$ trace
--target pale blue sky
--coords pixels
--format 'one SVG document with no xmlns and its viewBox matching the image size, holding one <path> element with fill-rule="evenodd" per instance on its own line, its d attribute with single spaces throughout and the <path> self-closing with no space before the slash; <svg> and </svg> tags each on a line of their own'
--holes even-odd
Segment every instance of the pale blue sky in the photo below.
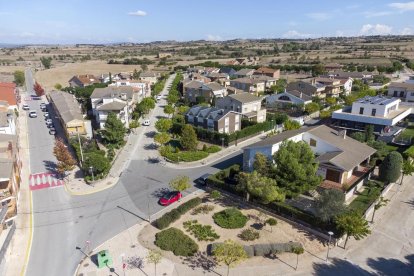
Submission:
<svg viewBox="0 0 414 276">
<path fill-rule="evenodd" d="M 255 1 L 241 0 L 211 0 L 207 1 L 189 0 L 63 0 L 0 0 L 0 43 L 98 43 L 121 42 L 148 42 L 158 40 L 196 40 L 200 39 L 223 40 L 238 38 L 296 38 L 330 36 L 346 36 L 388 34 L 414 34 L 414 1 L 355 0 L 294 0 L 288 1 L 266 0 Z"/>
</svg>

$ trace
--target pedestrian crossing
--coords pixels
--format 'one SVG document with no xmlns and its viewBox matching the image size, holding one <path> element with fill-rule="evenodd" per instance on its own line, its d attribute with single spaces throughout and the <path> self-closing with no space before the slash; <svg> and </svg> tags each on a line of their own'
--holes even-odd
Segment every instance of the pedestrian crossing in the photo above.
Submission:
<svg viewBox="0 0 414 276">
<path fill-rule="evenodd" d="M 47 172 L 43 173 L 41 173 L 31 174 L 29 178 L 29 186 L 31 191 L 37 190 L 54 187 L 62 186 L 65 182 L 62 180 L 57 178 L 55 174 Z"/>
</svg>

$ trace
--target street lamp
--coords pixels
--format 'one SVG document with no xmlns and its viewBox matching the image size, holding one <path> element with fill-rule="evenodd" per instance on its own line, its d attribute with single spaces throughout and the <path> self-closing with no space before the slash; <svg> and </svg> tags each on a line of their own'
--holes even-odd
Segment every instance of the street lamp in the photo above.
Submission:
<svg viewBox="0 0 414 276">
<path fill-rule="evenodd" d="M 224 137 L 221 138 L 222 144 L 222 148 L 224 148 Z"/>
<path fill-rule="evenodd" d="M 91 172 L 92 178 L 93 183 L 94 181 L 94 177 L 93 170 L 93 166 L 90 166 L 89 169 L 90 174 Z"/>
<path fill-rule="evenodd" d="M 328 262 L 329 253 L 330 249 L 331 237 L 332 237 L 334 233 L 331 231 L 328 232 L 329 236 L 328 249 L 327 251 L 326 262 Z"/>
</svg>

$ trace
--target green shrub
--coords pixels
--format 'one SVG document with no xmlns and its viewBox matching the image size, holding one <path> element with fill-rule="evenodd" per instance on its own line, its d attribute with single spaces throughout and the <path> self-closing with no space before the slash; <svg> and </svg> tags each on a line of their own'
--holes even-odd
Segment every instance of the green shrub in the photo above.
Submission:
<svg viewBox="0 0 414 276">
<path fill-rule="evenodd" d="M 217 146 L 218 145 L 214 145 L 209 147 L 206 149 L 207 152 L 211 154 L 214 153 L 221 151 L 221 147 Z"/>
<path fill-rule="evenodd" d="M 160 150 L 160 154 L 165 157 L 169 160 L 175 162 L 191 162 L 200 160 L 206 158 L 209 154 L 208 152 L 202 151 L 180 151 L 176 148 L 175 152 L 167 150 L 163 148 L 161 149 Z"/>
<path fill-rule="evenodd" d="M 185 229 L 196 237 L 198 241 L 213 241 L 220 238 L 220 237 L 214 230 L 210 225 L 202 225 L 197 222 L 197 220 L 193 220 L 191 221 L 187 221 L 183 223 L 183 225 Z"/>
<path fill-rule="evenodd" d="M 210 198 L 214 200 L 216 200 L 220 198 L 221 198 L 222 195 L 221 195 L 220 191 L 216 190 L 212 190 L 210 193 Z"/>
<path fill-rule="evenodd" d="M 259 232 L 251 229 L 244 229 L 239 235 L 240 238 L 244 241 L 252 241 L 259 238 L 260 236 Z"/>
<path fill-rule="evenodd" d="M 214 222 L 222 228 L 231 229 L 241 228 L 245 226 L 245 225 L 248 220 L 248 218 L 241 213 L 238 209 L 234 208 L 229 208 L 214 214 L 213 216 Z"/>
<path fill-rule="evenodd" d="M 171 251 L 177 256 L 193 256 L 198 250 L 198 246 L 192 239 L 179 229 L 174 228 L 170 228 L 160 232 L 156 234 L 155 239 L 155 244 L 160 248 L 167 251 Z"/>
<path fill-rule="evenodd" d="M 200 204 L 202 202 L 201 198 L 196 197 L 182 204 L 176 208 L 166 213 L 155 221 L 155 223 L 154 223 L 157 228 L 161 230 L 166 228 L 172 223 L 179 219 L 181 215 Z"/>
<path fill-rule="evenodd" d="M 196 208 L 192 211 L 192 215 L 205 214 L 207 214 L 213 210 L 214 210 L 214 206 L 212 205 L 205 204 L 205 205 L 200 206 Z"/>
<path fill-rule="evenodd" d="M 273 226 L 277 224 L 277 220 L 273 218 L 270 218 L 266 220 L 265 223 L 271 226 Z"/>
</svg>

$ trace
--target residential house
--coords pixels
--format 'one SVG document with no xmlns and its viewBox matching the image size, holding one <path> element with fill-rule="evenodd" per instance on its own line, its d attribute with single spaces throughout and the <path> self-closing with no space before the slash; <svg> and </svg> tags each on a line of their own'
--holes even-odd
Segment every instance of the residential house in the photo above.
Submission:
<svg viewBox="0 0 414 276">
<path fill-rule="evenodd" d="M 335 111 L 332 114 L 333 124 L 341 128 L 356 130 L 364 130 L 366 125 L 374 125 L 374 131 L 379 134 L 389 134 L 389 135 L 398 130 L 398 128 L 393 128 L 397 123 L 401 121 L 414 111 L 408 106 L 400 106 L 401 100 L 397 98 L 390 98 L 379 96 L 368 96 L 354 102 L 351 107 L 346 107 L 343 109 Z"/>
<path fill-rule="evenodd" d="M 402 100 L 409 102 L 414 102 L 414 83 L 404 82 L 406 83 L 392 82 L 388 87 L 388 96 L 397 97 L 401 99 Z"/>
<path fill-rule="evenodd" d="M 254 75 L 262 75 L 270 77 L 276 79 L 276 80 L 280 78 L 280 69 L 275 69 L 267 67 L 261 67 L 256 70 L 255 69 Z"/>
<path fill-rule="evenodd" d="M 226 88 L 227 92 L 228 95 L 241 93 L 245 93 L 245 91 L 236 88 L 231 86 L 227 86 Z"/>
<path fill-rule="evenodd" d="M 293 91 L 286 91 L 282 93 L 274 94 L 266 96 L 266 106 L 269 107 L 283 107 L 287 105 L 305 105 L 312 102 L 312 97 L 309 96 L 303 93 L 296 90 L 291 90 Z"/>
<path fill-rule="evenodd" d="M 19 155 L 19 151 L 17 143 L 18 140 L 16 135 L 0 134 L 0 267 L 4 267 L 4 256 L 11 239 L 14 233 L 15 227 L 14 220 L 18 213 L 17 212 L 19 197 L 19 193 L 21 182 L 22 163 Z"/>
<path fill-rule="evenodd" d="M 338 78 L 341 84 L 344 95 L 347 96 L 352 92 L 353 80 L 352 78 Z"/>
<path fill-rule="evenodd" d="M 223 109 L 213 107 L 197 106 L 192 107 L 185 115 L 185 119 L 186 123 L 194 125 L 196 127 L 201 127 L 208 130 L 222 133 L 226 133 L 230 134 L 241 129 L 241 122 L 242 114 L 234 111 L 226 111 Z"/>
<path fill-rule="evenodd" d="M 294 81 L 296 82 L 289 83 L 286 88 L 286 90 L 291 91 L 295 90 L 307 95 L 311 97 L 315 97 L 324 98 L 326 97 L 325 90 L 326 86 L 320 83 L 313 81 L 308 82 L 306 81 Z"/>
<path fill-rule="evenodd" d="M 312 150 L 317 157 L 316 161 L 320 164 L 317 173 L 325 180 L 321 183 L 321 188 L 334 188 L 344 191 L 348 191 L 354 185 L 362 186 L 361 178 L 366 177 L 369 170 L 368 166 L 371 155 L 375 153 L 376 150 L 347 136 L 345 131 L 337 131 L 324 125 L 317 126 L 288 131 L 267 138 L 244 148 L 243 157 L 243 169 L 246 171 L 252 171 L 256 153 L 262 153 L 270 159 L 278 151 L 283 141 L 288 140 L 296 142 L 303 142 L 309 145 Z M 353 192 L 346 195 L 347 198 L 352 196 Z"/>
<path fill-rule="evenodd" d="M 328 72 L 338 71 L 342 71 L 343 65 L 336 63 L 330 63 L 325 65 L 325 70 Z"/>
<path fill-rule="evenodd" d="M 138 99 L 137 97 L 137 102 L 140 102 L 143 98 L 152 96 L 151 95 L 151 86 L 150 82 L 145 81 L 127 80 L 119 80 L 109 85 L 109 86 L 122 87 L 132 87 L 133 90 L 136 95 L 137 93 Z"/>
<path fill-rule="evenodd" d="M 235 76 L 235 75 L 237 71 L 231 67 L 224 67 L 220 69 L 219 73 L 224 73 L 229 75 L 229 77 L 231 77 Z"/>
<path fill-rule="evenodd" d="M 269 89 L 276 84 L 277 79 L 272 77 L 270 77 L 266 75 L 252 75 L 251 78 L 255 80 L 263 81 L 265 84 L 265 89 Z"/>
<path fill-rule="evenodd" d="M 204 83 L 200 81 L 194 80 L 185 85 L 184 93 L 183 95 L 186 100 L 192 103 L 196 103 L 203 102 L 211 103 L 213 98 L 217 98 L 226 96 L 227 92 L 226 88 L 215 82 Z"/>
<path fill-rule="evenodd" d="M 233 94 L 225 97 L 216 99 L 215 107 L 220 109 L 224 109 L 226 111 L 235 111 L 242 114 L 246 118 L 253 121 L 260 122 L 264 122 L 266 119 L 266 109 L 262 108 L 261 104 L 262 98 L 256 96 L 249 93 L 244 92 L 244 93 Z"/>
<path fill-rule="evenodd" d="M 245 69 L 242 69 L 238 71 L 234 74 L 237 78 L 242 78 L 249 77 L 253 75 L 255 71 L 254 69 L 247 68 L 243 68 Z"/>
<path fill-rule="evenodd" d="M 258 93 L 264 92 L 266 87 L 266 81 L 258 79 L 252 78 L 239 78 L 235 79 L 229 81 L 231 86 L 244 91 L 258 95 Z"/>
<path fill-rule="evenodd" d="M 18 105 L 20 102 L 20 96 L 15 84 L 13 83 L 4 82 L 0 82 L 0 102 L 8 103 L 7 104 L 9 109 L 11 110 L 18 109 Z"/>
<path fill-rule="evenodd" d="M 221 72 L 220 71 L 220 68 L 212 67 L 206 67 L 204 70 L 203 74 L 208 75 L 214 73 L 212 74 L 217 73 Z"/>
<path fill-rule="evenodd" d="M 154 85 L 157 81 L 159 77 L 160 79 L 160 74 L 155 72 L 145 71 L 147 72 L 142 72 L 140 75 L 139 80 L 148 82 L 152 85 Z"/>
<path fill-rule="evenodd" d="M 1 103 L 0 106 L 0 134 L 10 134 L 15 135 L 16 133 L 16 119 L 14 111 L 8 109 L 7 106 L 1 106 Z"/>
<path fill-rule="evenodd" d="M 114 86 L 109 86 L 105 88 L 95 88 L 90 98 L 92 107 L 92 113 L 95 118 L 95 122 L 99 125 L 100 129 L 105 127 L 105 123 L 110 112 L 115 113 L 118 119 L 127 127 L 129 127 L 129 125 L 135 105 L 137 101 L 137 95 L 134 91 L 133 87 L 129 86 L 122 86 L 118 87 Z"/>
<path fill-rule="evenodd" d="M 230 78 L 228 74 L 226 73 L 210 73 L 205 76 L 208 78 L 213 82 L 217 82 L 224 86 L 230 85 Z"/>
<path fill-rule="evenodd" d="M 372 79 L 373 75 L 371 72 L 351 72 L 339 71 L 335 71 L 331 73 L 328 74 L 331 76 L 335 78 L 351 78 L 355 80 L 359 80 L 368 81 Z"/>
<path fill-rule="evenodd" d="M 67 138 L 78 135 L 91 135 L 87 130 L 89 122 L 85 120 L 81 110 L 81 108 L 75 97 L 71 94 L 65 92 L 59 91 L 51 91 L 47 96 L 65 132 Z"/>
<path fill-rule="evenodd" d="M 323 78 L 319 77 L 321 78 L 317 78 L 312 82 L 321 84 L 325 86 L 325 90 L 324 93 L 329 97 L 339 97 L 339 94 L 342 93 L 342 85 L 340 80 L 331 78 Z"/>
<path fill-rule="evenodd" d="M 84 74 L 86 75 L 77 75 L 72 77 L 69 81 L 69 86 L 74 88 L 77 87 L 82 87 L 80 88 L 86 87 L 97 83 L 101 83 L 100 78 L 98 78 L 93 75 L 89 74 Z"/>
</svg>

